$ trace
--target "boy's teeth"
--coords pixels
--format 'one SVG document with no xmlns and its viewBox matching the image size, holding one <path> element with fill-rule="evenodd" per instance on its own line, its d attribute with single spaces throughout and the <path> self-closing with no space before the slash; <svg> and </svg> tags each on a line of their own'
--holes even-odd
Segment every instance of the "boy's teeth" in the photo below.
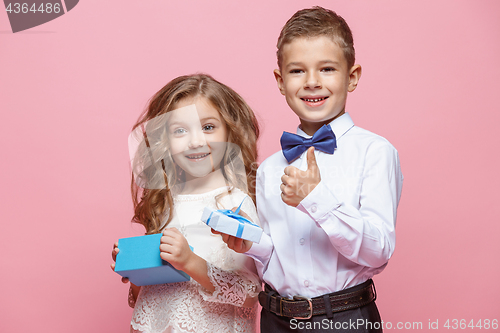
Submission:
<svg viewBox="0 0 500 333">
<path fill-rule="evenodd" d="M 305 101 L 310 102 L 318 102 L 325 99 L 326 98 L 318 98 L 314 99 L 304 98 Z"/>
</svg>

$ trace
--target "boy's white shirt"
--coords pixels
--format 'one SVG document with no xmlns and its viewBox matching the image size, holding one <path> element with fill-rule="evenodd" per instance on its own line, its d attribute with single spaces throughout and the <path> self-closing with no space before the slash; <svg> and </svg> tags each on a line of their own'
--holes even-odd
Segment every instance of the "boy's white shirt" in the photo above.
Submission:
<svg viewBox="0 0 500 333">
<path fill-rule="evenodd" d="M 282 296 L 291 297 L 295 295 L 313 297 L 355 286 L 367 280 L 384 269 L 395 248 L 395 234 L 396 212 L 401 193 L 403 178 L 396 149 L 384 138 L 355 126 L 348 113 L 329 123 L 337 139 L 337 148 L 332 155 L 315 150 L 315 155 L 320 171 L 321 181 L 309 195 L 296 207 L 287 206 L 281 199 L 280 185 L 284 167 L 292 165 L 302 170 L 307 170 L 306 152 L 290 164 L 288 164 L 281 151 L 272 155 L 261 164 L 257 172 L 257 185 L 256 189 L 258 214 L 264 233 L 259 244 L 253 244 L 247 254 L 254 258 L 260 277 Z M 299 127 L 296 134 L 309 138 Z"/>
</svg>

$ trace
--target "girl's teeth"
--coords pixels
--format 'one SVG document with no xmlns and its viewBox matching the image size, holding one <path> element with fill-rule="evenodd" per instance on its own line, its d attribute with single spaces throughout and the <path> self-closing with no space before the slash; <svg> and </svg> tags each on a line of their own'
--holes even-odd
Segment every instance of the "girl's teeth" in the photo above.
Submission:
<svg viewBox="0 0 500 333">
<path fill-rule="evenodd" d="M 205 157 L 209 155 L 208 153 L 206 154 L 199 155 L 193 156 L 194 155 L 188 156 L 187 156 L 188 158 L 193 159 L 197 159 Z"/>
<path fill-rule="evenodd" d="M 304 99 L 305 101 L 310 102 L 318 102 L 324 99 L 325 98 L 319 98 L 317 99 Z"/>
</svg>

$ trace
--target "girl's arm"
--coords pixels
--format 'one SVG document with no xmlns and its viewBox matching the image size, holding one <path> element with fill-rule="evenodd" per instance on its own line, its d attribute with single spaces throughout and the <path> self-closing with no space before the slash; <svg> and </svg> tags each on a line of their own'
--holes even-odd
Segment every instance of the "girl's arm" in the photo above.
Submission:
<svg viewBox="0 0 500 333">
<path fill-rule="evenodd" d="M 225 271 L 211 264 L 191 251 L 187 242 L 183 235 L 175 228 L 169 228 L 164 230 L 161 240 L 160 251 L 161 258 L 167 261 L 178 270 L 182 270 L 203 287 L 200 291 L 205 299 L 211 301 L 231 304 L 244 307 L 251 307 L 256 303 L 258 293 L 260 290 L 260 284 L 256 275 L 254 280 L 249 275 L 243 271 L 234 272 L 232 271 Z"/>
<path fill-rule="evenodd" d="M 135 306 L 136 301 L 141 288 L 140 286 L 136 286 L 135 284 L 131 283 L 130 282 L 129 292 L 128 303 L 131 308 L 134 308 Z"/>
<path fill-rule="evenodd" d="M 188 243 L 184 236 L 175 228 L 169 228 L 165 229 L 161 238 L 160 251 L 160 255 L 163 260 L 167 261 L 175 268 L 184 272 L 194 279 L 208 291 L 213 292 L 215 289 L 208 276 L 206 261 L 190 250 Z"/>
</svg>

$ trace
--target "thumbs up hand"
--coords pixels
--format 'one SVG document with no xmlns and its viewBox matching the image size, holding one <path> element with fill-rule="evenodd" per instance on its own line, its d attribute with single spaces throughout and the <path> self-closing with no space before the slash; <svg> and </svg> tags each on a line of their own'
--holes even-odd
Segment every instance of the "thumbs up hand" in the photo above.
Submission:
<svg viewBox="0 0 500 333">
<path fill-rule="evenodd" d="M 282 184 L 280 185 L 282 201 L 288 205 L 295 207 L 318 185 L 321 180 L 319 169 L 317 165 L 314 153 L 314 147 L 310 147 L 307 151 L 307 163 L 308 165 L 307 170 L 303 171 L 293 166 L 289 166 L 284 169 L 284 174 L 281 178 Z"/>
</svg>

